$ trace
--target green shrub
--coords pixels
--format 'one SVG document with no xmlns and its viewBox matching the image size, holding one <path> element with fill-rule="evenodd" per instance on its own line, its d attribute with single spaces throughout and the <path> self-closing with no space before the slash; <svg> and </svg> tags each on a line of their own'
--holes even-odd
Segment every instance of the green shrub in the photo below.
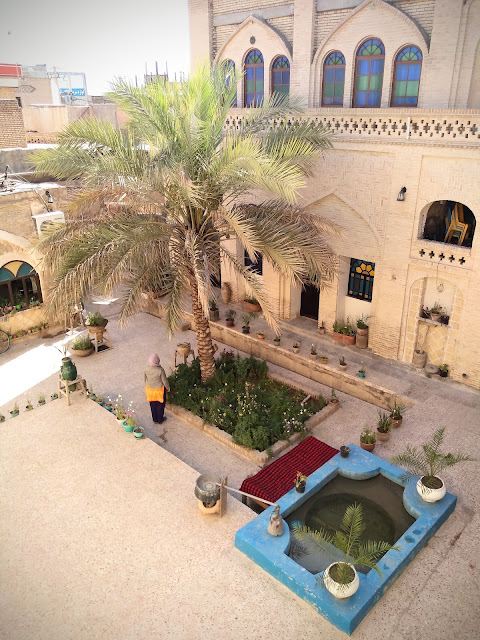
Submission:
<svg viewBox="0 0 480 640">
<path fill-rule="evenodd" d="M 75 350 L 87 350 L 93 347 L 93 345 L 90 338 L 82 337 L 78 337 L 73 340 L 71 344 L 71 348 Z"/>
<path fill-rule="evenodd" d="M 103 326 L 105 323 L 105 319 L 101 313 L 99 312 L 92 312 L 88 313 L 87 318 L 85 324 L 88 326 Z"/>
<path fill-rule="evenodd" d="M 304 422 L 326 404 L 323 398 L 315 399 L 311 398 L 302 405 L 305 395 L 267 377 L 268 369 L 266 362 L 251 357 L 245 358 L 235 357 L 232 351 L 224 351 L 216 361 L 216 373 L 205 385 L 201 381 L 200 363 L 198 357 L 189 365 L 181 364 L 169 378 L 170 390 L 170 401 L 185 408 L 232 435 L 233 441 L 249 448 L 264 450 L 280 439 L 287 438 L 295 432 L 304 431 Z"/>
</svg>

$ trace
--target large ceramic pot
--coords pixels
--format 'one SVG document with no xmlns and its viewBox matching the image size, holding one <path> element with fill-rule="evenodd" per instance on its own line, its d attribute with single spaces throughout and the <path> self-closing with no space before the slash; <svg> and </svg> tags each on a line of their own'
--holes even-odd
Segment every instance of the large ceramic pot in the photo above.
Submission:
<svg viewBox="0 0 480 640">
<path fill-rule="evenodd" d="M 400 416 L 399 418 L 394 419 L 390 413 L 390 417 L 392 422 L 393 428 L 398 428 L 402 425 L 403 417 L 404 416 Z"/>
<path fill-rule="evenodd" d="M 360 447 L 365 450 L 371 452 L 373 451 L 375 447 L 375 443 L 366 443 L 360 442 Z"/>
<path fill-rule="evenodd" d="M 414 352 L 413 356 L 412 363 L 415 368 L 424 368 L 426 363 L 427 357 L 427 355 L 425 351 L 416 349 Z"/>
<path fill-rule="evenodd" d="M 62 364 L 60 370 L 63 380 L 71 381 L 77 379 L 77 370 L 75 365 L 69 357 L 64 357 L 66 358 L 62 358 Z"/>
<path fill-rule="evenodd" d="M 243 300 L 242 303 L 243 308 L 247 311 L 257 313 L 261 312 L 261 308 L 260 304 L 255 304 L 248 302 L 245 300 Z"/>
<path fill-rule="evenodd" d="M 102 336 L 105 330 L 105 328 L 108 322 L 108 319 L 105 319 L 103 324 L 101 325 L 87 325 L 88 331 L 91 334 L 95 334 L 97 335 L 97 339 Z"/>
<path fill-rule="evenodd" d="M 431 489 L 425 486 L 422 481 L 423 477 L 418 480 L 416 485 L 417 491 L 424 501 L 431 503 L 436 502 L 440 500 L 445 496 L 446 492 L 446 487 L 442 479 L 437 476 L 435 476 L 442 484 L 441 488 L 435 489 Z"/>
<path fill-rule="evenodd" d="M 93 351 L 93 345 L 90 349 L 82 350 L 70 349 L 72 356 L 77 357 L 86 357 L 90 355 Z"/>
<path fill-rule="evenodd" d="M 381 432 L 381 431 L 377 429 L 377 440 L 384 442 L 388 441 L 390 438 L 391 432 Z"/>
<path fill-rule="evenodd" d="M 323 579 L 324 585 L 331 594 L 338 599 L 342 599 L 350 597 L 358 590 L 360 584 L 358 575 L 353 565 L 349 564 L 355 575 L 353 581 L 346 585 L 341 585 L 334 580 L 330 575 L 330 570 L 338 563 L 332 563 L 325 571 Z"/>
<path fill-rule="evenodd" d="M 230 302 L 232 295 L 232 290 L 230 285 L 228 282 L 224 282 L 221 287 L 221 296 L 224 303 L 227 304 Z"/>
<path fill-rule="evenodd" d="M 336 341 L 340 342 L 347 345 L 354 345 L 355 343 L 355 335 L 351 336 L 350 336 L 335 332 L 333 332 L 332 335 L 333 340 Z"/>
</svg>

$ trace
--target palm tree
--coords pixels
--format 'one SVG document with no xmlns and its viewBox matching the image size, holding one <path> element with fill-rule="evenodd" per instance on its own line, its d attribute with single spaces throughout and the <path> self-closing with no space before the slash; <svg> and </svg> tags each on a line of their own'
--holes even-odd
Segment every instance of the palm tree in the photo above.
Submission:
<svg viewBox="0 0 480 640">
<path fill-rule="evenodd" d="M 266 320 L 275 330 L 276 322 L 271 303 L 260 277 L 221 241 L 236 236 L 253 263 L 260 254 L 282 275 L 298 283 L 327 281 L 336 270 L 336 261 L 324 237 L 336 227 L 295 206 L 297 196 L 322 149 L 331 146 L 329 135 L 322 125 L 304 122 L 287 125 L 288 117 L 302 113 L 298 101 L 276 95 L 243 116 L 239 125 L 228 129 L 225 125 L 236 88 L 229 69 L 200 66 L 190 79 L 178 84 L 157 82 L 140 89 L 117 79 L 109 96 L 128 117 L 128 127 L 123 130 L 102 120 L 78 120 L 65 128 L 56 148 L 39 150 L 33 156 L 37 171 L 64 180 L 78 179 L 83 191 L 72 205 L 67 223 L 40 242 L 47 268 L 52 272 L 53 286 L 48 299 L 52 313 L 64 312 L 65 306 L 94 289 L 108 294 L 121 283 L 123 292 L 121 323 L 138 309 L 142 292 L 151 291 L 167 296 L 167 320 L 170 336 L 178 325 L 190 295 L 203 381 L 214 375 L 215 367 L 208 312 L 212 291 L 211 276 L 218 276 L 221 259 L 244 279 L 261 304 Z M 255 203 L 250 202 L 253 190 L 256 194 Z"/>
<path fill-rule="evenodd" d="M 340 592 L 346 589 L 356 576 L 351 566 L 358 564 L 363 565 L 375 570 L 381 577 L 382 575 L 376 563 L 389 549 L 398 550 L 398 547 L 384 541 L 362 541 L 362 535 L 366 527 L 363 521 L 361 504 L 354 504 L 347 507 L 342 520 L 340 528 L 332 534 L 324 528 L 316 531 L 298 522 L 293 523 L 292 528 L 294 535 L 304 546 L 304 550 L 297 550 L 298 555 L 323 551 L 332 556 L 336 561 L 333 566 L 330 577 L 338 584 Z M 342 553 L 343 559 L 337 561 L 337 555 L 332 548 L 332 545 Z M 322 582 L 328 585 L 327 571 L 323 573 Z"/>
</svg>

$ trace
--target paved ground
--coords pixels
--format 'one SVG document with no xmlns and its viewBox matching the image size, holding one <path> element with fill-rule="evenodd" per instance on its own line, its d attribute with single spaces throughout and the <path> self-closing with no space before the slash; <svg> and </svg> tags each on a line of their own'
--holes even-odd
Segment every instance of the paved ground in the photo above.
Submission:
<svg viewBox="0 0 480 640">
<path fill-rule="evenodd" d="M 0 609 L 0 633 L 2 638 L 88 638 L 102 636 L 115 638 L 262 638 L 267 636 L 335 639 L 343 636 L 306 605 L 233 548 L 234 531 L 254 514 L 235 500 L 235 518 L 221 529 L 222 556 L 229 579 L 206 567 L 201 576 L 195 574 L 199 593 L 210 593 L 209 581 L 226 596 L 223 605 L 210 616 L 175 587 L 163 614 L 162 607 L 166 586 L 155 592 L 155 574 L 159 571 L 175 584 L 187 585 L 190 566 L 181 554 L 186 535 L 172 553 L 179 561 L 161 570 L 156 562 L 160 539 L 149 520 L 160 508 L 169 514 L 171 506 L 149 504 L 156 490 L 151 481 L 161 466 L 163 477 L 176 477 L 178 463 L 148 442 L 148 459 L 136 458 L 142 443 L 130 442 L 126 451 L 105 439 L 88 441 L 89 458 L 83 454 L 85 447 L 76 430 L 74 443 L 64 436 L 79 417 L 77 411 L 82 402 L 77 395 L 74 408 L 67 410 L 65 400 L 6 421 L 1 427 L 10 435 L 5 441 L 2 485 L 10 519 L 4 519 L 2 566 L 9 580 L 3 582 L 3 605 Z M 478 638 L 479 614 L 480 463 L 468 463 L 443 473 L 449 490 L 460 498 L 453 516 L 360 625 L 353 637 L 427 640 Z M 163 426 L 153 426 L 144 397 L 142 372 L 149 354 L 158 351 L 168 374 L 172 369 L 176 342 L 187 340 L 195 347 L 194 332 L 182 333 L 169 343 L 163 323 L 150 315 L 140 314 L 122 331 L 115 323 L 115 305 L 105 307 L 114 349 L 77 361 L 79 371 L 98 392 L 132 400 L 150 439 L 195 470 L 187 472 L 178 497 L 178 504 L 193 492 L 192 479 L 200 472 L 213 471 L 227 476 L 234 487 L 258 469 L 221 444 L 170 414 Z M 347 361 L 371 359 L 367 365 L 368 378 L 417 400 L 415 406 L 405 414 L 404 423 L 387 444 L 377 445 L 375 452 L 387 459 L 402 450 L 407 442 L 419 444 L 439 426 L 447 425 L 446 447 L 466 452 L 480 460 L 480 394 L 447 380 L 424 379 L 406 368 L 352 351 Z M 62 357 L 52 346 L 59 338 L 16 344 L 0 358 L 0 411 L 6 415 L 16 398 L 23 410 L 27 397 L 36 403 L 39 391 L 50 395 L 56 388 L 56 373 Z M 377 420 L 377 407 L 339 393 L 341 409 L 314 430 L 314 435 L 334 446 L 355 442 L 364 423 Z M 78 514 L 88 507 L 102 520 L 98 544 L 83 557 L 72 525 L 63 539 L 56 538 L 55 524 L 76 513 L 75 524 L 84 527 Z M 36 555 L 47 549 L 49 562 L 55 564 L 57 555 L 70 566 L 74 552 L 76 563 L 89 562 L 70 582 L 68 572 L 58 581 L 60 567 L 53 567 L 56 580 L 44 584 L 44 564 L 29 567 L 22 553 L 31 546 Z M 108 466 L 111 482 L 121 485 L 118 494 L 109 490 L 102 501 L 92 503 L 83 481 L 92 474 L 102 484 L 102 465 Z M 78 481 L 59 493 L 60 500 L 49 499 L 53 485 L 64 482 L 71 468 Z M 318 337 L 319 351 L 336 357 L 343 347 L 332 346 L 330 338 Z M 182 505 L 176 509 L 183 515 L 173 526 L 173 540 L 183 526 L 189 527 L 189 509 Z M 126 519 L 133 523 L 128 542 L 119 528 Z M 147 589 L 143 599 L 141 571 L 148 572 Z M 191 626 L 179 626 L 178 610 L 183 612 Z M 130 508 L 137 499 L 146 509 L 140 514 Z M 103 434 L 104 411 L 90 403 L 101 412 L 98 427 Z M 65 460 L 61 470 L 49 463 L 61 458 Z M 108 518 L 100 517 L 95 510 L 108 508 Z M 136 602 L 140 602 L 139 619 L 134 622 Z M 129 551 L 128 560 L 120 553 L 118 545 Z M 201 532 L 189 529 L 191 536 L 201 539 Z M 330 390 L 307 380 L 325 394 Z M 136 466 L 131 466 L 126 452 L 131 452 Z M 108 567 L 98 561 L 107 553 Z M 137 559 L 134 551 L 139 543 L 142 552 Z M 123 586 L 117 590 L 113 572 Z M 248 583 L 248 595 L 239 586 Z M 309 332 L 309 327 L 298 327 L 299 332 Z M 88 423 L 88 438 L 95 438 Z M 188 562 L 196 563 L 189 549 Z M 116 617 L 128 621 L 122 627 Z M 68 604 L 63 594 L 68 586 Z M 282 338 L 289 339 L 286 327 Z M 45 448 L 39 462 L 39 449 Z M 91 555 L 95 547 L 100 556 Z M 139 526 L 132 522 L 141 517 Z"/>
</svg>

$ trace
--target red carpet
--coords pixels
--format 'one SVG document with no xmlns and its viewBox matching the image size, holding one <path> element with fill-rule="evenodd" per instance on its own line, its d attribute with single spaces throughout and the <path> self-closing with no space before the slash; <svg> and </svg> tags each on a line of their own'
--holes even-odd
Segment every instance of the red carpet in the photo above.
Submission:
<svg viewBox="0 0 480 640">
<path fill-rule="evenodd" d="M 293 488 L 297 470 L 304 475 L 308 476 L 339 452 L 339 451 L 312 436 L 308 436 L 305 440 L 289 452 L 251 477 L 244 480 L 240 489 L 258 498 L 275 502 Z"/>
</svg>

